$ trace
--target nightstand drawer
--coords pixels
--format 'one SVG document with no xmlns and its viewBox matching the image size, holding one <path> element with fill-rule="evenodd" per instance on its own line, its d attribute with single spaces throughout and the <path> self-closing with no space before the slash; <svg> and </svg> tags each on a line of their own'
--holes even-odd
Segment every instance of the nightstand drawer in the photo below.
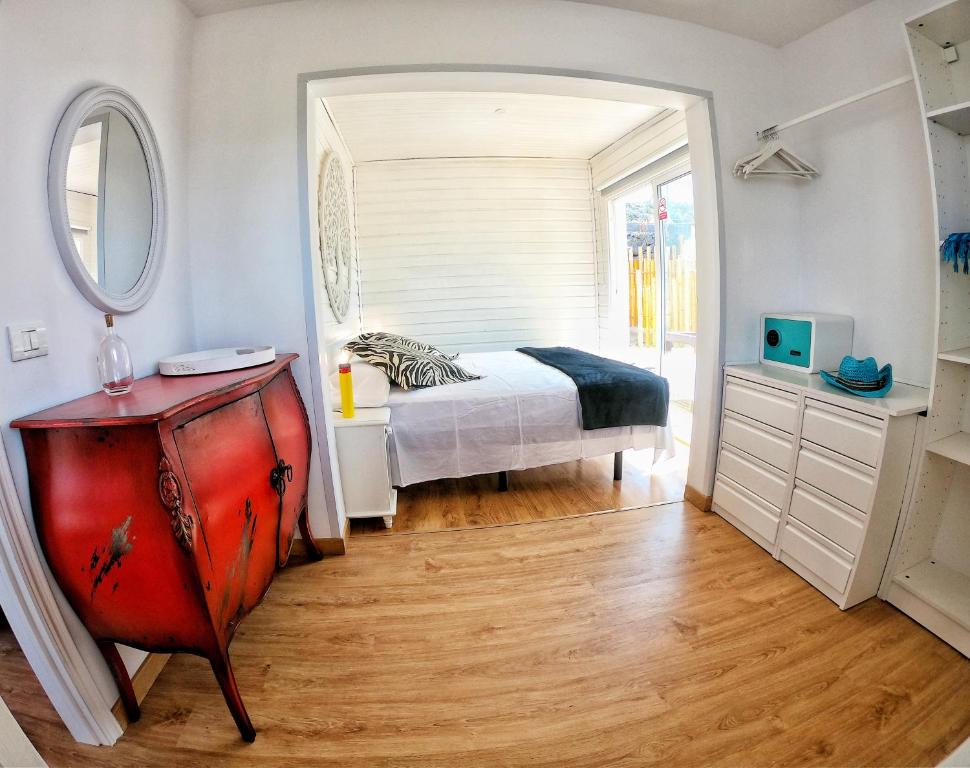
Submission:
<svg viewBox="0 0 970 768">
<path fill-rule="evenodd" d="M 862 465 L 850 466 L 846 460 L 838 460 L 821 452 L 825 449 L 815 449 L 809 444 L 803 443 L 799 451 L 796 469 L 796 477 L 865 513 L 869 511 L 876 479 L 869 471 L 863 471 L 859 469 Z"/>
<path fill-rule="evenodd" d="M 722 510 L 738 520 L 770 544 L 774 543 L 779 523 L 780 511 L 724 476 L 719 475 L 715 482 L 713 501 L 716 511 Z"/>
<path fill-rule="evenodd" d="M 816 405 L 814 401 L 806 400 L 801 436 L 804 439 L 825 447 L 873 467 L 877 466 L 881 450 L 884 425 L 877 420 L 857 413 L 825 404 Z"/>
<path fill-rule="evenodd" d="M 787 483 L 785 475 L 778 470 L 726 444 L 722 443 L 718 467 L 718 473 L 734 481 L 779 509 L 784 506 Z"/>
<path fill-rule="evenodd" d="M 775 390 L 739 379 L 728 377 L 725 385 L 724 408 L 789 433 L 794 433 L 798 414 L 798 396 L 781 390 Z"/>
<path fill-rule="evenodd" d="M 797 561 L 840 593 L 844 592 L 851 572 L 850 554 L 846 552 L 836 554 L 836 548 L 825 545 L 823 538 L 795 520 L 789 519 L 781 534 L 781 550 Z"/>
<path fill-rule="evenodd" d="M 864 525 L 862 521 L 824 498 L 813 489 L 798 485 L 794 490 L 788 516 L 798 520 L 835 543 L 851 554 L 856 554 L 862 539 Z"/>
<path fill-rule="evenodd" d="M 358 409 L 352 419 L 334 418 L 334 432 L 346 518 L 383 517 L 388 527 L 396 511 L 396 494 L 391 485 L 391 474 L 389 454 L 390 426 L 390 410 L 386 408 Z"/>
<path fill-rule="evenodd" d="M 792 465 L 793 439 L 776 430 L 754 424 L 747 420 L 725 413 L 721 435 L 722 441 L 747 453 L 783 471 L 789 471 Z"/>
</svg>

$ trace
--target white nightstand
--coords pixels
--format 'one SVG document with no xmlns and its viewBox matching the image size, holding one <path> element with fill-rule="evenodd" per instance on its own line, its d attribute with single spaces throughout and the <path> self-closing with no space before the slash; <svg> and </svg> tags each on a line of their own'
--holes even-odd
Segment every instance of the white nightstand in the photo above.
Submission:
<svg viewBox="0 0 970 768">
<path fill-rule="evenodd" d="M 334 412 L 334 424 L 340 475 L 347 518 L 359 518 L 382 517 L 387 528 L 391 528 L 396 511 L 397 491 L 391 486 L 389 444 L 391 433 L 389 408 L 357 408 L 353 418 L 347 419 L 339 412 Z"/>
</svg>

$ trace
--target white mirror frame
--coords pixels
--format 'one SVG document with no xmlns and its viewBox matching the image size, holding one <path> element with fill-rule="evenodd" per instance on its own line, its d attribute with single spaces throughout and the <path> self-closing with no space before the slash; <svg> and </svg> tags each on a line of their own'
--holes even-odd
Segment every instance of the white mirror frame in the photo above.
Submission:
<svg viewBox="0 0 970 768">
<path fill-rule="evenodd" d="M 89 302 L 103 312 L 120 313 L 132 312 L 145 304 L 153 292 L 160 276 L 164 251 L 166 200 L 166 187 L 157 141 L 145 113 L 131 95 L 117 87 L 97 86 L 83 92 L 75 98 L 62 117 L 53 139 L 48 172 L 48 198 L 53 234 L 64 265 L 76 287 Z M 68 162 L 75 135 L 82 123 L 91 113 L 112 107 L 128 119 L 142 146 L 148 170 L 152 202 L 152 229 L 145 266 L 136 284 L 122 296 L 115 296 L 108 293 L 91 278 L 80 257 L 72 237 L 65 193 Z"/>
</svg>

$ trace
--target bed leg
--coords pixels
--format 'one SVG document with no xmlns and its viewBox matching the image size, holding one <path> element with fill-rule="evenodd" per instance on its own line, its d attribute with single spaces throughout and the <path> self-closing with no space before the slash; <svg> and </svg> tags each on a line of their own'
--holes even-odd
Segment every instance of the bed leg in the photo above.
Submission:
<svg viewBox="0 0 970 768">
<path fill-rule="evenodd" d="M 613 481 L 621 481 L 623 473 L 623 451 L 614 452 L 614 458 Z"/>
<path fill-rule="evenodd" d="M 502 471 L 498 473 L 498 492 L 507 492 L 509 489 L 509 475 L 508 471 Z"/>
</svg>

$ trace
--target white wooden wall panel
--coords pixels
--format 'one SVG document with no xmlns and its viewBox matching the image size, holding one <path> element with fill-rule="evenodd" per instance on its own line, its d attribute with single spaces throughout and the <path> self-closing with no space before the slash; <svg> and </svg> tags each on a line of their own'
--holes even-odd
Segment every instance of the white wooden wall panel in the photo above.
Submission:
<svg viewBox="0 0 970 768">
<path fill-rule="evenodd" d="M 609 214 L 607 203 L 600 190 L 645 167 L 686 144 L 687 136 L 685 113 L 677 110 L 666 110 L 651 121 L 639 127 L 591 158 L 590 168 L 594 193 L 594 210 L 596 223 L 597 295 L 599 334 L 601 342 L 610 337 L 609 318 L 611 295 L 609 260 Z"/>
<path fill-rule="evenodd" d="M 356 210 L 353 185 L 354 160 L 345 146 L 342 136 L 333 123 L 321 100 L 317 99 L 313 103 L 315 114 L 316 140 L 316 163 L 311 169 L 311 248 L 314 258 L 320 260 L 317 193 L 320 162 L 326 153 L 334 151 L 342 161 L 350 204 L 349 209 L 352 247 L 356 248 Z M 320 279 L 316 289 L 323 297 L 319 304 L 323 309 L 324 316 L 321 320 L 321 338 L 328 355 L 360 332 L 361 317 L 359 295 L 359 275 L 355 261 L 355 269 L 351 282 L 351 300 L 345 317 L 342 322 L 337 322 L 329 306 L 325 287 Z M 335 360 L 329 360 L 330 367 L 335 366 Z"/>
<path fill-rule="evenodd" d="M 386 330 L 414 337 L 452 351 L 511 349 L 517 346 L 563 344 L 594 348 L 597 340 L 594 245 L 589 166 L 586 160 L 478 158 L 398 161 L 360 164 L 355 167 L 363 324 L 365 330 Z"/>
</svg>

